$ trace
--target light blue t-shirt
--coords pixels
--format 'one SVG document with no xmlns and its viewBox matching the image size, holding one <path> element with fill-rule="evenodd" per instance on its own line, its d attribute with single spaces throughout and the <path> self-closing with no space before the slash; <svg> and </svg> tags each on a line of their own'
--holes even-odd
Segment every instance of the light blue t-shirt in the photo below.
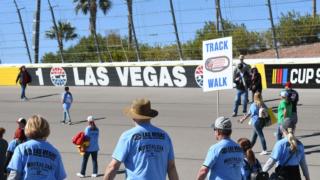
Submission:
<svg viewBox="0 0 320 180">
<path fill-rule="evenodd" d="M 243 163 L 244 156 L 243 151 L 239 145 L 232 140 L 228 138 L 229 139 L 223 139 L 221 140 L 217 143 L 211 146 L 209 149 L 203 165 L 204 166 L 208 167 L 210 171 L 208 177 L 209 180 L 240 180 L 242 179 L 242 175 L 241 170 L 242 169 L 244 164 Z"/>
<path fill-rule="evenodd" d="M 35 140 L 31 139 L 31 140 L 19 145 L 15 150 L 12 158 L 7 169 L 16 171 L 21 174 L 22 179 L 27 180 L 27 179 L 38 180 L 61 180 L 66 178 L 66 175 L 60 154 L 51 144 L 46 141 L 42 140 Z"/>
<path fill-rule="evenodd" d="M 250 106 L 249 110 L 250 118 L 251 116 L 252 125 L 253 125 L 258 121 L 259 117 L 259 107 L 254 103 L 253 102 Z"/>
<path fill-rule="evenodd" d="M 297 141 L 298 146 L 297 150 L 286 164 L 284 164 L 290 156 L 290 145 L 287 138 L 280 139 L 282 140 L 277 141 L 273 149 L 270 157 L 275 160 L 277 161 L 278 165 L 284 166 L 282 165 L 289 166 L 287 165 L 294 166 L 299 165 L 301 160 L 305 159 L 304 149 L 304 145 L 299 141 Z"/>
<path fill-rule="evenodd" d="M 14 139 L 10 141 L 8 145 L 7 151 L 10 152 L 12 152 L 13 153 L 15 149 L 19 144 L 17 140 L 15 139 Z"/>
<path fill-rule="evenodd" d="M 127 176 L 127 180 L 137 180 L 135 179 L 144 180 L 166 180 L 166 177 L 168 165 L 168 161 L 174 160 L 174 153 L 172 144 L 169 135 L 164 131 L 156 127 L 149 123 L 142 123 L 131 129 L 123 133 L 120 138 L 113 153 L 112 157 L 117 160 L 124 163 L 126 170 Z"/>
<path fill-rule="evenodd" d="M 65 92 L 65 94 L 64 92 L 62 96 L 63 104 L 63 108 L 66 109 L 70 109 L 71 105 L 73 101 L 73 97 L 71 93 L 69 92 Z"/>
<path fill-rule="evenodd" d="M 89 125 L 87 128 L 86 126 L 85 132 L 85 136 L 89 137 L 90 139 L 89 146 L 86 150 L 86 152 L 92 152 L 99 151 L 99 141 L 98 143 L 99 137 L 99 129 L 97 128 L 94 130 L 91 129 Z"/>
</svg>

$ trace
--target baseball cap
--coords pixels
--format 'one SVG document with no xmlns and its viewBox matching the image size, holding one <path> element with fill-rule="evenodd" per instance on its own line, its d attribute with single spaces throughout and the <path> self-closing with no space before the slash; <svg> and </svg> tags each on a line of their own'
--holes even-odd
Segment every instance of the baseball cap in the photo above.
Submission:
<svg viewBox="0 0 320 180">
<path fill-rule="evenodd" d="M 87 117 L 87 121 L 89 122 L 93 122 L 94 121 L 94 117 L 90 115 L 90 116 Z"/>
<path fill-rule="evenodd" d="M 26 119 L 22 117 L 21 117 L 17 120 L 17 124 L 18 123 L 26 124 Z"/>
<path fill-rule="evenodd" d="M 292 88 L 292 84 L 289 80 L 285 85 L 286 88 Z"/>
<path fill-rule="evenodd" d="M 232 124 L 229 118 L 221 116 L 222 117 L 218 117 L 215 121 L 215 123 L 210 126 L 215 129 L 227 130 L 231 130 L 232 126 Z"/>
<path fill-rule="evenodd" d="M 295 129 L 293 128 L 295 128 L 295 124 L 291 118 L 287 117 L 286 119 L 285 117 L 283 124 L 282 123 L 282 128 L 286 130 L 289 128 Z"/>
</svg>

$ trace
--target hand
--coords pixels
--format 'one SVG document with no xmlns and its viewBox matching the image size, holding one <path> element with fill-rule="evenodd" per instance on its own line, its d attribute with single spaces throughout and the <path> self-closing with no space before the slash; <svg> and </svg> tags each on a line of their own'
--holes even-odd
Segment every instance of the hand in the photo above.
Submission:
<svg viewBox="0 0 320 180">
<path fill-rule="evenodd" d="M 243 119 L 243 118 L 239 119 L 238 122 L 242 124 L 244 120 Z"/>
</svg>

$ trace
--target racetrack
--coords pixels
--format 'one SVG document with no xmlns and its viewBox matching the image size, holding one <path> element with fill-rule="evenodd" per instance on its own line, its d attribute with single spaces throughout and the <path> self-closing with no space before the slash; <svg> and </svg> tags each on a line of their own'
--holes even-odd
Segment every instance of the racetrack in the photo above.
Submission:
<svg viewBox="0 0 320 180">
<path fill-rule="evenodd" d="M 133 99 L 139 97 L 146 97 L 151 99 L 152 107 L 159 111 L 159 116 L 152 120 L 152 123 L 167 131 L 170 135 L 173 141 L 178 172 L 181 180 L 195 179 L 197 173 L 204 159 L 208 149 L 216 141 L 210 128 L 216 117 L 216 92 L 203 93 L 201 89 L 191 88 L 138 88 L 84 87 L 70 87 L 74 97 L 74 103 L 71 109 L 71 117 L 73 121 L 85 120 L 88 115 L 93 115 L 98 118 L 106 118 L 95 122 L 100 129 L 100 149 L 98 158 L 99 168 L 99 173 L 103 174 L 117 140 L 123 131 L 133 127 L 133 122 L 129 119 L 122 115 L 122 109 L 130 104 Z M 73 125 L 63 125 L 58 122 L 62 119 L 62 106 L 59 99 L 64 88 L 52 87 L 28 87 L 27 96 L 31 99 L 26 102 L 20 101 L 19 96 L 20 91 L 19 87 L 0 87 L 0 126 L 5 127 L 7 131 L 5 137 L 8 141 L 12 139 L 16 125 L 15 121 L 20 117 L 29 117 L 33 114 L 41 114 L 50 122 L 51 130 L 49 141 L 60 150 L 68 176 L 67 179 L 79 179 L 74 175 L 79 172 L 82 158 L 75 147 L 71 142 L 71 138 L 79 131 L 84 129 L 87 124 L 86 122 Z M 319 140 L 320 132 L 320 123 L 319 119 L 320 101 L 319 90 L 311 90 L 299 89 L 300 97 L 298 111 L 299 119 L 296 134 L 304 144 L 311 179 L 317 179 L 320 175 L 320 144 Z M 231 116 L 232 108 L 235 90 L 220 91 L 220 115 Z M 241 137 L 251 137 L 252 129 L 246 122 L 242 124 L 236 123 L 240 116 L 232 120 L 234 130 L 232 136 L 235 140 Z M 269 107 L 279 105 L 279 89 L 268 89 L 263 92 L 264 98 Z M 268 150 L 272 150 L 275 139 L 274 134 L 276 127 L 272 126 L 264 129 Z M 258 153 L 262 149 L 258 139 L 253 151 Z M 87 175 L 91 175 L 92 168 L 90 159 L 87 168 Z M 266 162 L 267 156 L 256 155 L 262 163 Z M 124 175 L 120 174 L 115 179 L 124 179 Z"/>
</svg>

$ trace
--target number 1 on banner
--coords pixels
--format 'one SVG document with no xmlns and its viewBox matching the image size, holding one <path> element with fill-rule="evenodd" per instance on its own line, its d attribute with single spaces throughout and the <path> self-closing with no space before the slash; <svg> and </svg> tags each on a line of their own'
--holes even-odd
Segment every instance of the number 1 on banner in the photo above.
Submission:
<svg viewBox="0 0 320 180">
<path fill-rule="evenodd" d="M 38 76 L 39 84 L 40 85 L 44 85 L 43 77 L 42 70 L 43 69 L 39 68 L 35 71 L 37 73 L 34 73 Z"/>
</svg>

